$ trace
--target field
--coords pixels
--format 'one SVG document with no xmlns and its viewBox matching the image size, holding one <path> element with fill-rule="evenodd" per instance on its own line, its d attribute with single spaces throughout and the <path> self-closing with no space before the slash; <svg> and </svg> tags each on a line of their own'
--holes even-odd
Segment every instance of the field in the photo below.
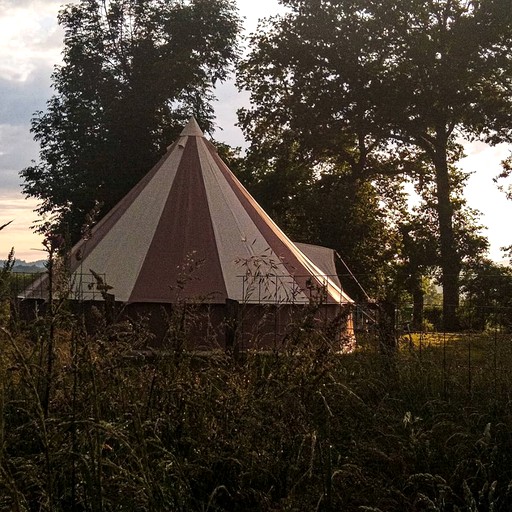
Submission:
<svg viewBox="0 0 512 512">
<path fill-rule="evenodd" d="M 125 331 L 122 326 L 106 327 L 94 336 L 84 333 L 76 319 L 63 317 L 53 328 L 43 319 L 28 326 L 1 330 L 0 459 L 0 510 L 11 511 L 409 511 L 507 511 L 512 509 L 512 340 L 510 334 L 500 333 L 451 335 L 435 334 L 404 337 L 395 356 L 382 356 L 375 337 L 360 338 L 356 352 L 342 355 L 329 352 L 329 343 L 316 332 L 307 332 L 287 349 L 264 354 L 249 353 L 235 360 L 223 353 L 195 354 L 168 347 L 168 351 L 136 356 L 148 338 L 143 325 Z"/>
</svg>

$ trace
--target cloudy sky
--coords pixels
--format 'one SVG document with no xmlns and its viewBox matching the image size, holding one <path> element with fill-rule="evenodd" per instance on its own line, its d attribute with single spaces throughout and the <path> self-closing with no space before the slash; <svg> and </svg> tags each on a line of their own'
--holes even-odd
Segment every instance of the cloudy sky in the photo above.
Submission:
<svg viewBox="0 0 512 512">
<path fill-rule="evenodd" d="M 9 227 L 0 232 L 0 260 L 14 245 L 17 258 L 31 260 L 44 258 L 44 254 L 38 251 L 41 247 L 41 239 L 30 231 L 30 227 L 37 218 L 33 211 L 37 204 L 34 200 L 25 199 L 21 192 L 21 183 L 17 173 L 33 160 L 37 160 L 38 148 L 30 135 L 30 120 L 35 111 L 44 110 L 46 101 L 51 95 L 50 83 L 53 66 L 59 63 L 62 46 L 62 33 L 56 22 L 57 11 L 64 2 L 57 0 L 0 0 L 0 224 L 13 220 Z M 512 216 L 512 201 L 507 201 L 497 190 L 491 179 L 499 172 L 499 162 L 509 154 L 509 149 L 505 146 L 490 148 L 482 144 L 474 144 L 466 148 L 467 156 L 462 163 L 465 170 L 473 173 L 467 191 L 468 200 L 471 206 L 483 211 L 482 223 L 488 227 L 487 234 L 491 243 L 491 255 L 495 258 L 501 258 L 500 247 L 512 243 L 512 234 L 508 225 Z M 218 89 L 217 124 L 223 128 L 215 137 L 233 145 L 243 145 L 243 136 L 236 126 L 236 110 L 247 102 L 247 95 L 238 93 L 231 82 Z M 245 26 L 248 31 L 253 31 L 256 27 L 258 16 L 274 14 L 278 9 L 278 0 L 237 0 L 241 13 L 246 19 Z"/>
</svg>

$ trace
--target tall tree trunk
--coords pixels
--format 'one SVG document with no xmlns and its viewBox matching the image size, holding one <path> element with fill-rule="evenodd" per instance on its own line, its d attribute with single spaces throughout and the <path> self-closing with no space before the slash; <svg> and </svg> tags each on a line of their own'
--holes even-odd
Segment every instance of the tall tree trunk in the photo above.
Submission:
<svg viewBox="0 0 512 512">
<path fill-rule="evenodd" d="M 413 302 L 412 322 L 411 323 L 412 330 L 416 331 L 420 331 L 423 329 L 424 309 L 424 293 L 421 276 L 420 272 L 417 269 L 411 278 L 411 287 Z"/>
<path fill-rule="evenodd" d="M 450 197 L 451 188 L 449 176 L 449 169 L 447 159 L 446 143 L 441 143 L 436 146 L 433 162 L 435 167 L 437 191 L 437 210 L 440 233 L 440 264 L 442 272 L 443 304 L 443 326 L 446 331 L 452 332 L 458 329 L 457 311 L 459 303 L 459 283 L 460 263 L 453 230 L 453 208 Z"/>
</svg>

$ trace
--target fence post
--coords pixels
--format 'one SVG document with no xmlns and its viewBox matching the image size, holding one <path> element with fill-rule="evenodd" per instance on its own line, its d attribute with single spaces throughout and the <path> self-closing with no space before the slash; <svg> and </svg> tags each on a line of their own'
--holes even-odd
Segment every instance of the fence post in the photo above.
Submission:
<svg viewBox="0 0 512 512">
<path fill-rule="evenodd" d="M 471 396 L 472 390 L 472 377 L 471 356 L 471 333 L 469 334 L 468 349 L 468 391 Z"/>
<path fill-rule="evenodd" d="M 396 305 L 388 301 L 379 302 L 379 344 L 381 352 L 384 356 L 390 357 L 395 355 L 397 347 L 396 324 Z"/>
<path fill-rule="evenodd" d="M 447 400 L 448 391 L 447 380 L 447 356 L 446 349 L 447 351 L 446 336 L 446 332 L 443 332 L 443 394 L 444 400 Z"/>
</svg>

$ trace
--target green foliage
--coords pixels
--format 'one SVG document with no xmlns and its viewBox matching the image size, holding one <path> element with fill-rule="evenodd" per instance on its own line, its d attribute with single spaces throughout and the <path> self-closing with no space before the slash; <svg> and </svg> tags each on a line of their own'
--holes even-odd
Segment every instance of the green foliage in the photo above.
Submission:
<svg viewBox="0 0 512 512">
<path fill-rule="evenodd" d="M 7 257 L 0 270 L 0 325 L 6 325 L 10 316 L 10 304 L 11 272 L 15 262 L 14 253 L 14 248 L 12 248 Z M 11 224 L 12 220 L 0 226 L 0 231 L 4 229 Z"/>
<path fill-rule="evenodd" d="M 14 253 L 14 248 L 12 248 L 8 255 L 7 260 L 4 262 L 0 271 L 0 299 L 5 299 L 3 298 L 9 297 L 10 285 L 10 278 L 11 272 L 15 262 Z"/>
<path fill-rule="evenodd" d="M 349 166 L 304 157 L 301 153 L 301 148 L 294 144 L 290 147 L 282 146 L 278 155 L 266 155 L 253 148 L 245 159 L 235 162 L 236 174 L 266 211 L 293 241 L 324 245 L 334 249 L 340 254 L 370 295 L 383 296 L 385 285 L 392 279 L 393 261 L 400 249 L 398 223 L 406 214 L 405 196 L 399 182 L 390 182 L 377 179 L 367 180 L 358 178 Z M 362 291 L 347 273 L 346 268 L 340 267 L 344 287 L 349 294 L 356 299 Z"/>
<path fill-rule="evenodd" d="M 360 180 L 371 176 L 405 174 L 415 179 L 428 177 L 435 185 L 435 219 L 439 229 L 439 248 L 444 294 L 444 319 L 446 327 L 455 328 L 461 261 L 454 225 L 454 206 L 450 178 L 450 164 L 461 155 L 455 139 L 461 135 L 493 143 L 511 139 L 511 82 L 510 63 L 512 14 L 508 0 L 487 0 L 476 2 L 433 0 L 428 1 L 364 0 L 354 2 L 286 0 L 287 12 L 266 22 L 265 28 L 251 37 L 251 52 L 241 67 L 240 85 L 250 91 L 253 107 L 240 113 L 242 125 L 257 150 L 278 154 L 277 148 L 292 140 L 297 141 L 304 155 L 348 165 Z"/>
<path fill-rule="evenodd" d="M 424 176 L 416 185 L 416 191 L 421 199 L 420 203 L 414 206 L 411 213 L 400 226 L 403 246 L 401 266 L 399 272 L 398 287 L 403 287 L 410 293 L 414 305 L 412 323 L 414 329 L 420 329 L 424 322 L 423 309 L 425 292 L 424 285 L 426 278 L 439 280 L 438 271 L 442 263 L 440 230 L 436 218 L 436 202 L 435 187 L 432 180 Z M 463 194 L 467 176 L 451 166 L 449 175 L 451 184 L 451 200 L 453 207 L 453 233 L 456 241 L 458 257 L 465 269 L 481 259 L 488 248 L 487 239 L 481 235 L 482 226 L 478 223 L 480 213 L 468 206 Z M 436 323 L 438 328 L 442 328 L 442 323 Z"/>
<path fill-rule="evenodd" d="M 494 182 L 498 183 L 498 187 L 501 191 L 505 193 L 508 199 L 512 199 L 512 182 L 507 182 L 506 180 L 512 177 L 512 153 L 502 162 L 502 169 L 499 175 L 494 178 Z"/>
<path fill-rule="evenodd" d="M 105 2 L 94 0 L 83 0 L 64 8 L 59 15 L 59 23 L 64 29 L 64 64 L 56 68 L 52 77 L 55 94 L 48 102 L 46 112 L 37 112 L 32 122 L 32 131 L 41 148 L 40 162 L 23 170 L 20 175 L 25 179 L 24 193 L 42 200 L 40 213 L 52 214 L 51 227 L 62 233 L 70 232 L 73 242 L 78 238 L 85 217 L 97 201 L 101 203 L 103 215 L 126 194 L 163 154 L 166 146 L 179 132 L 187 118 L 194 114 L 209 131 L 213 128 L 213 89 L 216 82 L 224 79 L 237 54 L 236 41 L 239 25 L 234 5 L 230 0 L 206 0 L 174 1 L 150 0 L 136 1 L 112 0 Z"/>
<path fill-rule="evenodd" d="M 384 512 L 431 510 L 509 510 L 512 500 L 509 489 L 512 478 L 512 413 L 507 401 L 512 380 L 508 372 L 492 370 L 492 358 L 479 358 L 486 373 L 475 377 L 468 391 L 466 369 L 459 364 L 468 343 L 465 338 L 450 338 L 450 354 L 443 348 L 444 336 L 423 339 L 423 348 L 398 352 L 395 366 L 386 365 L 372 339 L 360 340 L 360 348 L 354 354 L 338 355 L 327 351 L 328 341 L 311 329 L 305 334 L 299 330 L 289 349 L 267 353 L 247 353 L 235 360 L 219 352 L 195 354 L 170 347 L 147 353 L 148 332 L 140 324 L 98 327 L 96 334 L 86 334 L 77 318 L 57 314 L 50 400 L 45 414 L 46 367 L 44 363 L 49 341 L 49 319 L 41 318 L 16 335 L 1 329 L 0 386 L 0 510 L 85 511 L 206 511 L 380 510 Z M 480 340 L 481 350 L 496 350 L 496 359 L 505 369 L 512 359 L 509 338 Z"/>
<path fill-rule="evenodd" d="M 7 259 L 0 270 L 0 326 L 7 325 L 10 317 L 11 282 L 11 272 L 15 262 L 14 255 L 14 248 L 12 248 L 8 255 Z M 6 226 L 2 226 L 1 229 Z"/>
<path fill-rule="evenodd" d="M 466 321 L 479 330 L 499 326 L 512 327 L 512 269 L 483 258 L 469 266 L 462 276 L 462 287 L 464 294 L 464 309 L 466 313 Z"/>
</svg>

